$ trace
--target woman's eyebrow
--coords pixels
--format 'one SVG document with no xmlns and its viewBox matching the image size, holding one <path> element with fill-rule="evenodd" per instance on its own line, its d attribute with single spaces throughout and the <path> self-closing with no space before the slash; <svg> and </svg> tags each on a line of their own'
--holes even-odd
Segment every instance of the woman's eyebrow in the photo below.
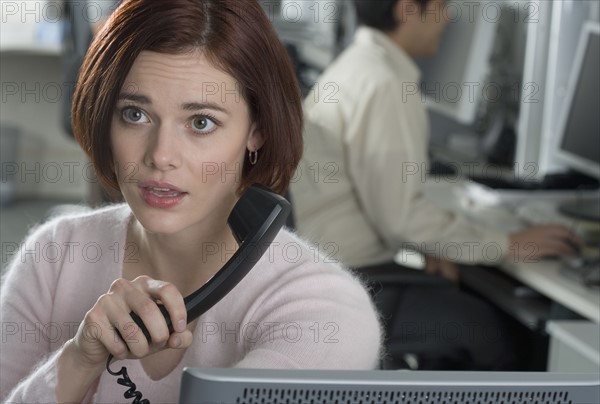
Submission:
<svg viewBox="0 0 600 404">
<path fill-rule="evenodd" d="M 210 109 L 228 114 L 228 110 L 218 104 L 210 102 L 188 102 L 183 104 L 182 105 L 182 109 L 186 111 L 196 111 L 206 109 Z M 121 93 L 118 98 L 119 101 L 125 100 L 126 101 L 132 101 L 144 105 L 148 105 L 152 104 L 152 103 L 149 97 L 142 95 Z"/>
<path fill-rule="evenodd" d="M 151 104 L 151 101 L 149 97 L 142 95 L 131 94 L 121 93 L 118 97 L 119 102 L 123 100 L 128 101 L 132 101 L 141 104 Z"/>
<path fill-rule="evenodd" d="M 188 102 L 190 103 L 185 103 L 182 105 L 182 109 L 186 111 L 196 111 L 206 109 L 210 109 L 218 111 L 225 113 L 228 113 L 227 109 L 218 104 L 210 102 Z"/>
</svg>

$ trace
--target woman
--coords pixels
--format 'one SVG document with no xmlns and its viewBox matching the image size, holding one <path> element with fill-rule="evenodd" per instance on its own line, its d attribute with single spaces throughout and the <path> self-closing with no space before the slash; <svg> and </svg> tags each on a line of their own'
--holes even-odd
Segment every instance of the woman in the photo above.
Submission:
<svg viewBox="0 0 600 404">
<path fill-rule="evenodd" d="M 217 305 L 187 326 L 183 298 L 206 282 L 238 248 L 225 220 L 241 193 L 249 184 L 259 183 L 278 192 L 284 192 L 301 154 L 301 102 L 290 62 L 260 6 L 254 1 L 225 0 L 125 1 L 94 40 L 82 68 L 74 99 L 73 126 L 76 137 L 93 162 L 103 184 L 121 191 L 126 203 L 79 215 L 58 218 L 34 230 L 12 264 L 2 286 L 3 341 L 2 352 L 2 397 L 11 402 L 55 401 L 60 402 L 121 402 L 125 388 L 104 370 L 109 354 L 120 360 L 111 367 L 125 366 L 144 397 L 157 402 L 176 402 L 183 366 L 290 368 L 373 368 L 378 360 L 380 332 L 376 314 L 364 288 L 343 269 L 325 263 L 313 248 L 284 229 L 247 277 Z M 147 326 L 153 343 L 148 343 L 129 315 L 133 310 Z M 175 331 L 171 335 L 155 302 L 160 301 L 169 312 Z"/>
</svg>

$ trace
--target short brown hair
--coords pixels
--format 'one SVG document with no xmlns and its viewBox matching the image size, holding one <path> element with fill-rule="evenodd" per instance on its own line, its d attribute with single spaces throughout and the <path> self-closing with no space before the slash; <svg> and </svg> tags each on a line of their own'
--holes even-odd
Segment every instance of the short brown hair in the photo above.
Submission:
<svg viewBox="0 0 600 404">
<path fill-rule="evenodd" d="M 72 124 L 75 137 L 93 163 L 99 179 L 105 187 L 119 189 L 114 169 L 110 140 L 110 125 L 117 99 L 129 71 L 138 55 L 145 50 L 169 54 L 180 54 L 200 49 L 214 66 L 229 74 L 238 81 L 243 96 L 249 107 L 251 118 L 265 140 L 257 163 L 253 166 L 245 159 L 239 192 L 255 182 L 280 193 L 285 192 L 302 154 L 302 111 L 300 91 L 290 58 L 263 10 L 256 0 L 126 0 L 111 17 L 92 43 L 83 63 L 73 99 Z"/>
</svg>

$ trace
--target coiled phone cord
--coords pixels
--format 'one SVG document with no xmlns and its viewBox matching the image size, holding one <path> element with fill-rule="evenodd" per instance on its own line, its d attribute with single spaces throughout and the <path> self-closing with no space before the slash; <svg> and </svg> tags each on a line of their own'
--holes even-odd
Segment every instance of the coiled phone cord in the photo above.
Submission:
<svg viewBox="0 0 600 404">
<path fill-rule="evenodd" d="M 128 375 L 126 367 L 122 367 L 118 372 L 113 372 L 110 368 L 110 364 L 113 358 L 112 353 L 108 358 L 106 365 L 107 371 L 112 375 L 118 377 L 117 382 L 119 384 L 129 388 L 124 394 L 124 397 L 128 399 L 133 397 L 134 401 L 133 400 L 132 404 L 150 404 L 150 401 L 142 398 L 142 393 L 136 390 L 136 386 L 131 380 Z"/>
</svg>

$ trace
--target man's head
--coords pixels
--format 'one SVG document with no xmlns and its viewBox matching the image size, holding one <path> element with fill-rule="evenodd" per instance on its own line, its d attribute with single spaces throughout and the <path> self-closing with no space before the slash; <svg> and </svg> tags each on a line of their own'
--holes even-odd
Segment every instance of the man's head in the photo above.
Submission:
<svg viewBox="0 0 600 404">
<path fill-rule="evenodd" d="M 399 21 L 396 19 L 394 10 L 399 3 L 407 3 L 406 1 L 400 0 L 354 0 L 356 10 L 358 19 L 361 24 L 386 32 L 393 31 L 397 28 Z M 431 0 L 415 0 L 414 3 L 421 7 L 425 7 Z"/>
<path fill-rule="evenodd" d="M 361 24 L 380 30 L 387 35 L 412 56 L 426 56 L 434 54 L 437 50 L 443 29 L 447 23 L 447 13 L 445 9 L 446 0 L 354 0 L 358 19 Z"/>
</svg>

